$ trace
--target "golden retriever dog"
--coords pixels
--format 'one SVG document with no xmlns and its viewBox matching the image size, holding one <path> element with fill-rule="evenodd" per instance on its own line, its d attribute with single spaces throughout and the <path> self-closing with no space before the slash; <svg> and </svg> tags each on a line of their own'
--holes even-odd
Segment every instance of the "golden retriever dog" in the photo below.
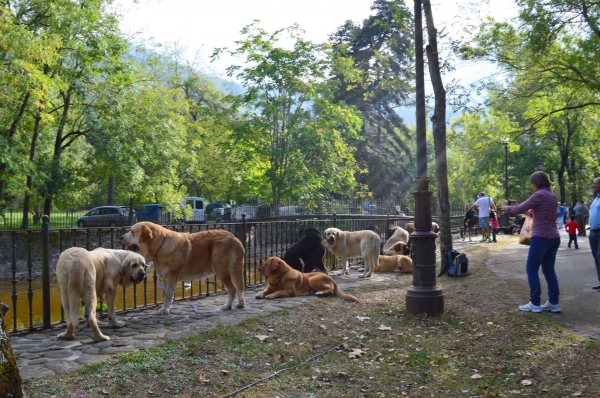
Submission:
<svg viewBox="0 0 600 398">
<path fill-rule="evenodd" d="M 97 298 L 105 294 L 107 299 L 108 313 L 108 318 L 113 327 L 123 327 L 125 323 L 117 320 L 115 313 L 115 295 L 118 284 L 126 287 L 133 283 L 139 283 L 144 279 L 146 263 L 141 255 L 125 250 L 114 250 L 99 248 L 91 251 L 81 248 L 75 247 L 62 251 L 57 264 L 56 273 L 59 284 L 62 304 L 67 320 L 67 330 L 56 337 L 63 339 L 74 339 L 74 331 L 79 328 L 79 305 L 82 301 L 84 305 L 84 314 L 93 334 L 93 339 L 97 341 L 106 341 L 111 339 L 102 334 L 97 324 L 96 315 Z"/>
<path fill-rule="evenodd" d="M 402 255 L 406 255 L 406 256 L 410 255 L 410 248 L 407 243 L 401 242 L 397 242 L 382 254 L 389 256 Z"/>
<path fill-rule="evenodd" d="M 342 263 L 342 275 L 348 274 L 348 259 L 359 257 L 363 258 L 365 265 L 364 273 L 358 277 L 370 277 L 378 261 L 380 250 L 380 239 L 379 235 L 372 231 L 368 230 L 357 231 L 353 232 L 343 231 L 336 228 L 328 228 L 323 233 L 326 243 L 331 253 L 340 258 Z"/>
<path fill-rule="evenodd" d="M 385 243 L 383 247 L 383 252 L 388 251 L 393 244 L 400 242 L 408 243 L 409 239 L 409 233 L 403 227 L 395 226 L 390 229 L 394 231 L 392 235 Z"/>
<path fill-rule="evenodd" d="M 173 300 L 177 281 L 185 281 L 200 280 L 214 275 L 224 284 L 228 291 L 228 301 L 221 309 L 230 309 L 237 293 L 238 302 L 235 307 L 242 309 L 245 305 L 244 298 L 245 282 L 243 265 L 245 252 L 242 244 L 232 233 L 222 230 L 209 230 L 189 234 L 173 231 L 151 222 L 139 222 L 132 226 L 130 231 L 121 237 L 122 242 L 128 250 L 140 253 L 148 262 L 153 261 L 156 272 L 163 280 L 165 287 L 164 303 L 158 311 L 159 314 L 168 314 Z"/>
<path fill-rule="evenodd" d="M 258 300 L 265 298 L 270 299 L 301 296 L 316 295 L 322 296 L 335 295 L 349 301 L 360 302 L 357 298 L 341 291 L 338 286 L 332 278 L 326 274 L 319 272 L 303 273 L 294 269 L 281 259 L 277 257 L 269 257 L 259 268 L 260 273 L 266 277 L 268 284 L 266 288 L 255 296 Z"/>
<path fill-rule="evenodd" d="M 375 272 L 392 272 L 398 270 L 403 273 L 409 273 L 413 271 L 413 262 L 411 258 L 407 256 L 403 255 L 394 255 L 390 256 L 386 255 L 381 255 L 379 258 L 379 262 L 377 267 L 375 268 Z"/>
</svg>

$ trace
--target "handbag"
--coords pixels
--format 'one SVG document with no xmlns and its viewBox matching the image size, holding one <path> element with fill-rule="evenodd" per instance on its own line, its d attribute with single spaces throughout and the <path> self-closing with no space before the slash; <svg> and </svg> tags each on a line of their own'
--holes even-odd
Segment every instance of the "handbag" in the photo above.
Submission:
<svg viewBox="0 0 600 398">
<path fill-rule="evenodd" d="M 519 239 L 519 243 L 525 245 L 530 245 L 531 241 L 531 233 L 533 221 L 533 218 L 529 216 L 526 216 L 522 227 L 520 233 Z"/>
</svg>

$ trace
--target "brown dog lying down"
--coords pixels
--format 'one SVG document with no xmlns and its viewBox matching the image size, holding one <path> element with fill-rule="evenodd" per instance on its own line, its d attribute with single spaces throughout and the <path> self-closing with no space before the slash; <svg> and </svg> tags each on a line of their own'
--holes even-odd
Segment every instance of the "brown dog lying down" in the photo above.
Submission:
<svg viewBox="0 0 600 398">
<path fill-rule="evenodd" d="M 303 273 L 292 268 L 286 263 L 278 257 L 270 257 L 259 268 L 260 273 L 267 277 L 268 286 L 261 292 L 254 296 L 258 299 L 266 298 L 270 299 L 301 296 L 307 296 L 312 294 L 325 296 L 334 294 L 337 296 L 349 301 L 360 302 L 357 298 L 341 291 L 331 277 L 321 272 Z"/>
<path fill-rule="evenodd" d="M 413 272 L 413 262 L 411 258 L 407 256 L 403 255 L 392 255 L 394 256 L 381 255 L 379 258 L 379 264 L 375 268 L 374 272 L 392 272 L 398 270 L 403 273 L 408 273 Z"/>
<path fill-rule="evenodd" d="M 414 222 L 409 222 L 405 225 L 404 229 L 410 234 L 415 231 L 415 229 Z M 432 231 L 439 234 L 440 229 L 439 224 L 435 223 L 437 222 L 432 222 Z"/>
<path fill-rule="evenodd" d="M 390 247 L 387 251 L 384 251 L 384 255 L 390 256 L 399 255 L 406 255 L 406 256 L 410 255 L 410 249 L 408 245 L 406 243 L 402 242 L 398 242 Z"/>
</svg>

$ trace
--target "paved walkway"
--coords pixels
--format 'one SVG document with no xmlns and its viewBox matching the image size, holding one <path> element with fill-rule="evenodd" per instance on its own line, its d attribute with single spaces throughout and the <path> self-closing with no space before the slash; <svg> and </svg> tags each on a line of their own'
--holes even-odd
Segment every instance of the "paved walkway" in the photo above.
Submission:
<svg viewBox="0 0 600 398">
<path fill-rule="evenodd" d="M 588 237 L 578 237 L 579 249 L 567 248 L 568 234 L 561 229 L 561 246 L 558 250 L 555 267 L 559 283 L 562 313 L 552 315 L 558 321 L 582 334 L 600 340 L 600 294 L 591 288 L 599 283 L 590 249 Z M 488 265 L 500 279 L 504 281 L 508 290 L 515 298 L 515 310 L 519 304 L 526 304 L 529 300 L 529 289 L 525 269 L 525 265 L 529 247 L 513 242 L 504 247 L 502 251 L 488 261 Z M 540 269 L 540 279 L 542 286 L 542 304 L 547 300 L 547 285 Z"/>
<path fill-rule="evenodd" d="M 266 313 L 299 306 L 309 300 L 314 300 L 318 296 L 307 296 L 277 300 L 258 300 L 254 298 L 257 292 L 265 288 L 263 287 L 248 288 L 245 293 L 246 308 L 227 311 L 219 310 L 227 299 L 225 294 L 183 302 L 195 304 L 200 315 L 196 315 L 190 306 L 172 305 L 170 315 L 157 315 L 155 310 L 141 310 L 118 315 L 119 319 L 126 322 L 126 327 L 114 330 L 104 317 L 99 323 L 102 332 L 110 337 L 111 341 L 97 342 L 91 339 L 91 331 L 87 325 L 81 324 L 75 340 L 61 340 L 56 337 L 60 329 L 48 331 L 32 333 L 19 337 L 11 337 L 13 350 L 23 379 L 47 379 L 59 374 L 71 373 L 86 364 L 94 364 L 109 358 L 113 354 L 126 352 L 143 347 L 156 347 L 169 340 L 174 340 L 193 335 L 213 329 L 218 325 L 229 325 L 236 324 L 247 318 L 262 315 Z M 359 272 L 351 272 L 350 276 L 334 277 L 341 289 L 345 291 L 349 289 L 380 281 L 388 276 L 373 274 L 372 278 L 358 279 Z"/>
</svg>

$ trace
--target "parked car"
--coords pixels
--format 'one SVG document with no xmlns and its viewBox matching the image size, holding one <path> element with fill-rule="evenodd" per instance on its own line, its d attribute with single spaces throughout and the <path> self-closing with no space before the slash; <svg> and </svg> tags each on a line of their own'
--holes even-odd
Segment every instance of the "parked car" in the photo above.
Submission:
<svg viewBox="0 0 600 398">
<path fill-rule="evenodd" d="M 134 212 L 133 223 L 130 223 L 129 218 L 129 207 L 125 206 L 102 206 L 94 208 L 84 215 L 79 217 L 77 221 L 77 226 L 81 228 L 88 227 L 105 227 L 128 226 L 136 222 L 135 210 Z"/>
<path fill-rule="evenodd" d="M 209 203 L 206 207 L 206 213 L 208 213 L 216 209 L 223 209 L 224 207 L 224 205 L 220 203 L 216 202 L 218 203 Z"/>
<path fill-rule="evenodd" d="M 185 197 L 183 202 L 181 204 L 182 206 L 189 205 L 192 211 L 192 215 L 191 218 L 186 218 L 185 223 L 206 223 L 206 208 L 204 198 L 200 197 Z"/>
</svg>

